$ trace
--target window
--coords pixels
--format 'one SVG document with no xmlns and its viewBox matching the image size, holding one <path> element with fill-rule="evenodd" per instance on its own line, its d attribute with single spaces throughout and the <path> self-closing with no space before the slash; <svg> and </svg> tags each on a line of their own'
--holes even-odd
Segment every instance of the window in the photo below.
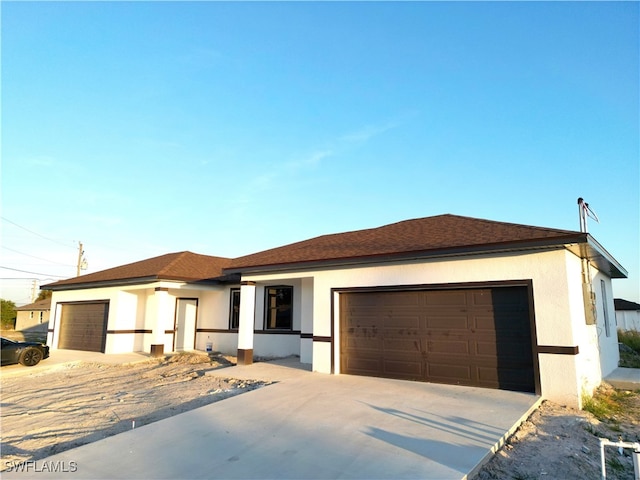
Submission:
<svg viewBox="0 0 640 480">
<path fill-rule="evenodd" d="M 39 323 L 43 323 L 44 316 L 44 312 L 42 311 L 40 311 L 39 314 Z"/>
<path fill-rule="evenodd" d="M 230 316 L 229 329 L 238 329 L 239 327 L 240 296 L 240 288 L 232 288 L 230 291 Z"/>
<path fill-rule="evenodd" d="M 34 317 L 34 312 L 32 311 L 30 311 L 29 314 L 30 319 L 33 319 Z"/>
<path fill-rule="evenodd" d="M 284 329 L 291 330 L 293 325 L 292 318 L 292 311 L 293 287 L 287 286 L 265 287 L 265 329 Z"/>
<path fill-rule="evenodd" d="M 604 316 L 605 332 L 607 337 L 609 337 L 611 332 L 610 331 L 609 317 L 608 313 L 607 304 L 606 285 L 604 280 L 599 281 L 601 285 L 602 299 Z"/>
</svg>

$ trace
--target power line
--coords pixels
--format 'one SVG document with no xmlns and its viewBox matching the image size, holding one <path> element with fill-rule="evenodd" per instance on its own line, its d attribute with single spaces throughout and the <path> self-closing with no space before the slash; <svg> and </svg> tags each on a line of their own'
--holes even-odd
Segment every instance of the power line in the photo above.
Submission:
<svg viewBox="0 0 640 480">
<path fill-rule="evenodd" d="M 49 274 L 45 273 L 41 273 L 28 271 L 12 268 L 8 267 L 0 266 L 0 268 L 19 272 L 31 274 L 36 275 L 47 276 L 59 278 L 68 278 L 64 276 L 62 276 Z"/>
<path fill-rule="evenodd" d="M 2 248 L 29 257 L 59 265 L 69 267 L 73 267 L 76 265 L 64 264 L 46 259 L 39 257 L 27 254 L 16 250 L 5 246 L 3 244 Z"/>
<path fill-rule="evenodd" d="M 7 217 L 0 216 L 1 219 L 9 223 L 30 233 L 37 236 L 42 238 L 53 242 L 64 246 L 70 248 L 75 248 L 68 245 L 58 240 L 52 239 L 50 238 L 33 231 L 14 222 L 6 218 Z"/>
</svg>

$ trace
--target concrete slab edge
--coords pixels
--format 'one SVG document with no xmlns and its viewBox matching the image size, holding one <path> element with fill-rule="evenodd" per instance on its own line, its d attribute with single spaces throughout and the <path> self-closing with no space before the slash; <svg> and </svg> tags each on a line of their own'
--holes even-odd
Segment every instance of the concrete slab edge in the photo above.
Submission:
<svg viewBox="0 0 640 480">
<path fill-rule="evenodd" d="M 640 383 L 636 382 L 617 379 L 616 380 L 612 379 L 607 379 L 606 382 L 616 389 L 623 390 L 629 390 L 634 391 L 640 389 Z"/>
<path fill-rule="evenodd" d="M 543 397 L 538 397 L 537 401 L 517 420 L 514 424 L 491 448 L 487 453 L 468 474 L 464 475 L 461 480 L 473 480 L 477 475 L 481 469 L 505 444 L 508 438 L 515 433 L 522 423 L 528 419 L 540 406 L 543 401 Z"/>
</svg>

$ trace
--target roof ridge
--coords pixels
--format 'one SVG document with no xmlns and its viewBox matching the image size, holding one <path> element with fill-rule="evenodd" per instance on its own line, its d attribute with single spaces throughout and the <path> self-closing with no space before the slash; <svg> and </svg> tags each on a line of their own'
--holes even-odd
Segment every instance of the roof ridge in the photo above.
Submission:
<svg viewBox="0 0 640 480">
<path fill-rule="evenodd" d="M 554 231 L 573 234 L 582 232 L 575 230 L 571 230 L 539 226 L 535 225 L 531 225 L 518 223 L 493 220 L 481 218 L 458 215 L 447 214 L 453 217 L 463 218 L 472 220 L 481 221 L 489 223 L 496 224 L 508 225 L 518 227 L 524 227 L 547 231 Z"/>
<path fill-rule="evenodd" d="M 175 255 L 175 257 L 171 260 L 162 268 L 158 271 L 157 275 L 160 276 L 168 271 L 170 271 L 171 267 L 175 265 L 178 262 L 185 257 L 186 254 L 193 254 L 192 252 L 188 251 L 182 251 L 178 252 L 174 252 L 174 254 L 167 254 L 170 255 Z"/>
<path fill-rule="evenodd" d="M 566 233 L 569 234 L 582 233 L 580 231 L 530 225 L 518 223 L 501 221 L 447 213 L 432 216 L 412 218 L 399 221 L 374 227 L 322 235 L 306 240 L 311 240 L 317 238 L 348 234 L 358 232 L 374 231 L 380 229 L 392 227 L 397 225 L 429 219 L 430 220 L 442 217 L 456 218 L 488 223 L 494 225 L 499 224 L 512 226 L 522 228 L 522 227 L 535 229 L 549 232 L 549 231 Z M 293 242 L 292 245 L 299 242 Z M 306 241 L 305 239 L 300 242 Z"/>
</svg>

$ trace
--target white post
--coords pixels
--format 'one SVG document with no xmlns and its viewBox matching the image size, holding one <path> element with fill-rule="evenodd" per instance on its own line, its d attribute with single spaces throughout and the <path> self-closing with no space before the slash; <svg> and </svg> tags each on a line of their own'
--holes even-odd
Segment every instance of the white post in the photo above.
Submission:
<svg viewBox="0 0 640 480">
<path fill-rule="evenodd" d="M 256 287 L 254 282 L 247 282 L 241 283 L 240 298 L 239 325 L 238 332 L 238 342 L 237 361 L 239 365 L 249 365 L 253 363 L 253 342 L 254 328 Z"/>
<path fill-rule="evenodd" d="M 165 330 L 170 323 L 170 318 L 171 308 L 169 303 L 170 299 L 169 297 L 168 288 L 157 287 L 155 290 L 156 310 L 156 318 L 153 327 L 151 350 L 151 356 L 161 356 L 164 354 L 165 338 Z"/>
</svg>

